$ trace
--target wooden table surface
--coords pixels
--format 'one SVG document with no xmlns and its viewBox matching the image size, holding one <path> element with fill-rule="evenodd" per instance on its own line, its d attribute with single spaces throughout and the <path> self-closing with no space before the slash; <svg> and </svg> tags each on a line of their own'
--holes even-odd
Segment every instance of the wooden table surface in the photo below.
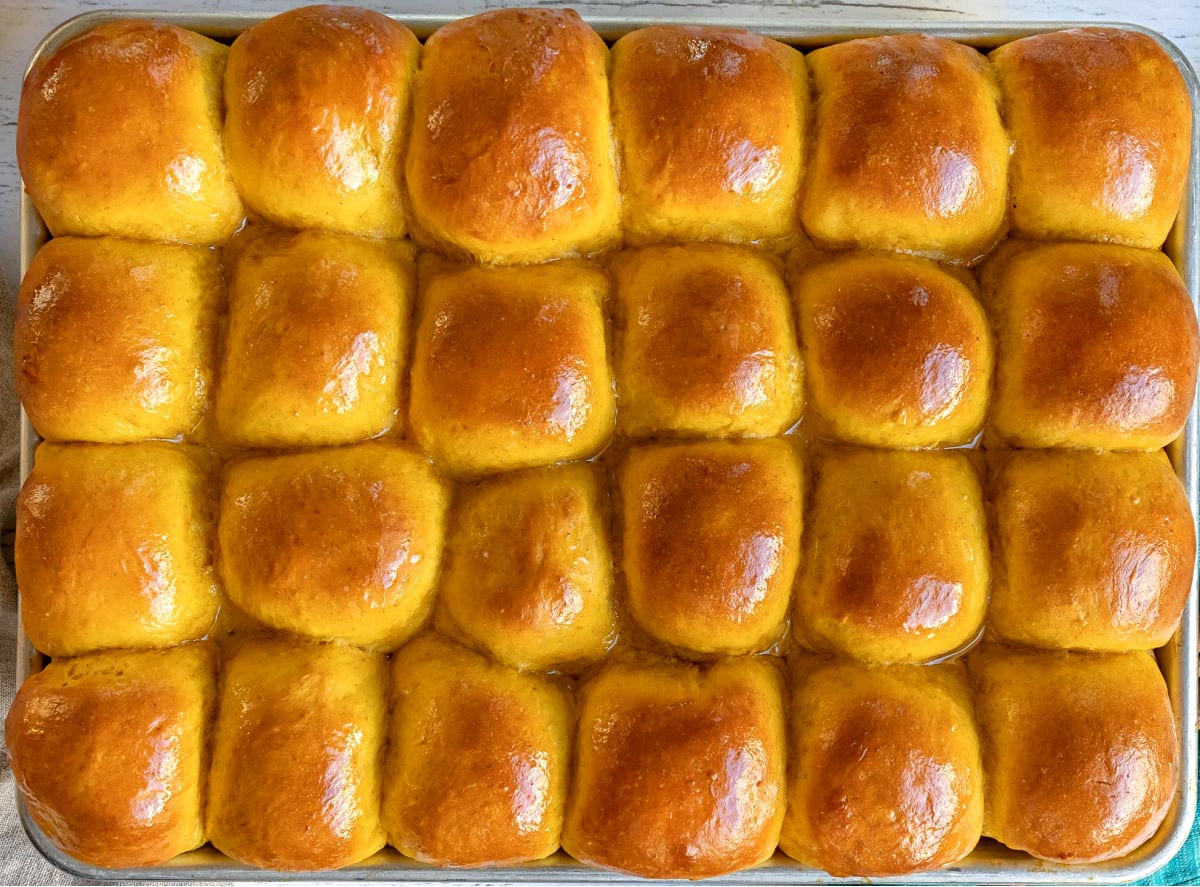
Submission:
<svg viewBox="0 0 1200 887">
<path fill-rule="evenodd" d="M 638 15 L 677 19 L 692 15 L 722 15 L 760 20 L 766 25 L 813 24 L 831 25 L 910 23 L 915 31 L 927 22 L 968 23 L 975 21 L 1048 21 L 1135 22 L 1157 30 L 1178 45 L 1200 70 L 1200 2 L 1196 0 L 933 0 L 790 0 L 717 0 L 708 4 L 683 0 L 588 0 L 584 2 L 540 2 L 536 0 L 358 0 L 358 4 L 395 14 L 426 12 L 466 14 L 487 8 L 516 5 L 572 6 L 585 15 L 602 16 L 633 12 Z M 11 286 L 18 281 L 19 179 L 15 161 L 15 138 L 17 102 L 24 71 L 34 46 L 54 25 L 81 12 L 116 7 L 142 10 L 227 11 L 277 12 L 302 4 L 304 0 L 79 0 L 0 0 L 0 144 L 0 270 Z"/>
</svg>

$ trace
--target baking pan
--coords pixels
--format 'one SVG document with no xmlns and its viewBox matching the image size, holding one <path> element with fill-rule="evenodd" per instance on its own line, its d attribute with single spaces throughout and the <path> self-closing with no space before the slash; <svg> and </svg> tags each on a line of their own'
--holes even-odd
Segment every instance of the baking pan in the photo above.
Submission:
<svg viewBox="0 0 1200 887">
<path fill-rule="evenodd" d="M 1077 867 L 1048 863 L 1008 849 L 987 838 L 960 864 L 914 876 L 842 880 L 796 863 L 778 852 L 766 865 L 711 880 L 730 885 L 788 885 L 850 883 L 947 884 L 1025 884 L 1123 882 L 1144 878 L 1164 865 L 1180 850 L 1192 826 L 1197 800 L 1197 583 L 1194 569 L 1192 590 L 1178 633 L 1157 654 L 1169 691 L 1182 744 L 1179 779 L 1171 811 L 1155 836 L 1133 854 L 1117 860 Z M 605 884 L 640 880 L 583 866 L 560 852 L 547 860 L 515 866 L 446 870 L 416 862 L 387 848 L 364 863 L 332 872 L 281 875 L 239 864 L 208 846 L 180 856 L 165 865 L 136 869 L 103 869 L 77 861 L 54 846 L 31 820 L 23 800 L 17 797 L 21 820 L 33 844 L 55 866 L 86 879 L 262 881 L 360 881 L 439 884 L 456 883 Z M 765 25 L 748 16 L 710 15 L 673 17 L 670 22 L 741 27 L 808 49 L 859 37 L 914 31 L 951 39 L 986 50 L 1021 37 L 1096 23 L 1075 22 L 1001 23 L 896 23 L 889 25 L 806 21 L 799 16 L 791 25 Z M 255 13 L 195 13 L 112 10 L 91 12 L 70 19 L 52 31 L 35 50 L 30 65 L 94 25 L 115 20 L 142 17 L 169 22 L 224 41 L 269 16 Z M 1194 129 L 1189 176 L 1181 212 L 1164 248 L 1179 269 L 1196 308 L 1200 284 L 1200 125 Z M 1195 520 L 1200 472 L 1200 441 L 1196 398 L 1182 437 L 1167 449 L 1173 464 L 1184 483 Z M 21 194 L 21 273 L 48 235 L 31 200 Z M 1200 81 L 1185 56 L 1160 34 L 1137 25 L 1113 25 L 1146 34 L 1159 42 L 1181 70 L 1195 110 L 1200 112 Z M 609 41 L 631 30 L 669 20 L 632 13 L 626 16 L 583 17 Z M 18 634 L 18 682 L 41 669 L 42 660 L 21 630 Z M 420 14 L 395 16 L 422 38 L 457 16 Z M 38 436 L 21 410 L 21 482 L 31 470 Z"/>
</svg>

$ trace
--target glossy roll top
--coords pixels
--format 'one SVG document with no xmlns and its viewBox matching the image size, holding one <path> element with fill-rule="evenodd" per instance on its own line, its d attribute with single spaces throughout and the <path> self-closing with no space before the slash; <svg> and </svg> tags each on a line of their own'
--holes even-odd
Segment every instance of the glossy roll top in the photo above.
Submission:
<svg viewBox="0 0 1200 887">
<path fill-rule="evenodd" d="M 385 770 L 384 819 L 390 842 L 409 857 L 434 864 L 464 866 L 514 863 L 544 858 L 558 849 L 567 787 L 572 710 L 568 695 L 551 677 L 513 672 L 436 635 L 427 635 L 406 646 L 394 659 L 392 670 L 394 702 Z"/>
<path fill-rule="evenodd" d="M 790 729 L 795 756 L 790 765 L 788 811 L 781 838 L 781 848 L 796 860 L 839 876 L 875 877 L 928 871 L 962 860 L 977 844 L 983 823 L 983 771 L 971 697 L 962 665 L 874 667 L 850 661 L 800 657 L 794 664 Z"/>
<path fill-rule="evenodd" d="M 1041 238 L 1106 241 L 1156 249 L 1161 246 L 1175 220 L 1186 185 L 1192 116 L 1186 83 L 1178 67 L 1157 41 L 1146 34 L 1109 28 L 1083 28 L 1032 36 L 1004 45 L 989 55 L 1004 96 L 1006 120 L 1014 143 L 1011 164 L 1012 225 L 1018 235 Z"/>
<path fill-rule="evenodd" d="M 817 420 L 816 434 L 863 445 L 906 448 L 968 444 L 982 428 L 988 404 L 993 364 L 993 345 L 987 319 L 973 292 L 974 282 L 920 258 L 852 252 L 813 263 L 792 276 L 812 408 Z"/>
<path fill-rule="evenodd" d="M 1181 434 L 1195 395 L 1200 338 L 1196 316 L 1186 289 L 1170 260 L 1162 253 L 1101 244 L 1034 244 L 1012 240 L 991 257 L 981 273 L 984 300 L 993 322 L 997 343 L 997 371 L 989 427 L 997 442 L 1023 447 L 1067 447 L 1121 449 L 1158 449 Z"/>
<path fill-rule="evenodd" d="M 629 612 L 643 632 L 675 654 L 698 658 L 763 651 L 782 638 L 791 588 L 800 558 L 803 478 L 792 441 L 772 439 L 742 443 L 718 442 L 642 447 L 632 450 L 619 469 L 618 480 L 622 502 L 623 564 Z"/>
<path fill-rule="evenodd" d="M 730 28 L 661 25 L 632 31 L 613 45 L 611 83 L 613 122 L 621 158 L 621 180 L 626 241 L 635 243 L 671 240 L 773 241 L 795 234 L 798 224 L 796 198 L 804 169 L 809 88 L 803 56 L 798 50 L 771 39 Z"/>
<path fill-rule="evenodd" d="M 575 771 L 563 835 L 563 846 L 573 857 L 598 866 L 642 877 L 695 879 L 728 873 L 767 861 L 775 850 L 784 813 L 785 737 L 781 673 L 769 658 L 725 659 L 707 668 L 667 661 L 610 662 L 583 687 L 580 704 Z"/>
<path fill-rule="evenodd" d="M 970 47 L 944 39 L 910 34 L 849 41 L 819 49 L 807 56 L 814 89 L 814 127 L 811 144 L 811 162 L 803 195 L 802 218 L 808 234 L 821 245 L 896 250 L 961 263 L 972 263 L 991 249 L 1004 233 L 1007 190 L 1008 142 L 999 113 L 999 93 L 986 59 Z"/>
<path fill-rule="evenodd" d="M 220 558 L 225 590 L 234 603 L 264 624 L 319 640 L 340 640 L 375 649 L 392 650 L 408 639 L 431 613 L 443 546 L 448 491 L 425 457 L 400 443 L 372 442 L 351 447 L 274 456 L 252 456 L 229 463 L 225 468 L 219 524 Z"/>
<path fill-rule="evenodd" d="M 567 465 L 507 474 L 458 490 L 447 538 L 447 561 L 440 585 L 441 613 L 437 624 L 449 634 L 459 635 L 488 652 L 494 658 L 513 667 L 538 670 L 583 668 L 603 658 L 617 636 L 608 498 L 592 466 Z"/>
<path fill-rule="evenodd" d="M 161 864 L 206 842 L 203 816 L 208 756 L 207 740 L 216 695 L 214 654 L 205 644 L 191 644 L 165 651 L 111 652 L 52 662 L 21 686 L 6 717 L 5 745 L 14 776 L 34 822 L 58 846 L 77 859 L 95 866 L 121 868 Z"/>
<path fill-rule="evenodd" d="M 804 399 L 803 374 L 787 293 L 778 265 L 765 253 L 731 246 L 693 245 L 672 247 L 653 247 L 619 254 L 612 265 L 615 287 L 613 317 L 619 429 L 623 435 L 638 438 L 654 436 L 757 437 L 780 434 L 792 426 L 801 414 Z"/>
<path fill-rule="evenodd" d="M 117 445 L 42 443 L 35 453 L 34 467 L 18 496 L 15 563 L 24 629 L 35 648 L 51 656 L 70 656 L 102 649 L 165 647 L 205 636 L 216 618 L 219 598 L 212 549 L 216 502 L 210 456 L 190 447 L 160 443 Z"/>
<path fill-rule="evenodd" d="M 454 474 L 481 474 L 593 456 L 610 440 L 615 424 L 615 406 L 608 360 L 603 305 L 608 289 L 607 278 L 593 265 L 573 262 L 539 267 L 488 269 L 477 266 L 441 267 L 433 261 L 423 268 L 413 368 L 410 416 L 413 438 L 444 468 Z"/>
<path fill-rule="evenodd" d="M 224 139 L 231 173 L 249 209 L 270 221 L 288 227 L 326 229 L 365 236 L 400 237 L 405 233 L 401 180 L 402 153 L 409 123 L 411 87 L 421 48 L 408 28 L 379 13 L 353 7 L 308 6 L 277 15 L 247 29 L 232 44 L 225 76 L 226 113 Z"/>
<path fill-rule="evenodd" d="M 1163 678 L 1151 653 L 1101 654 L 1021 652 L 986 646 L 968 656 L 968 664 L 975 687 L 986 777 L 984 834 L 1042 859 L 1071 863 L 1097 862 L 1122 856 L 1148 840 L 1165 818 L 1176 790 L 1179 761 L 1179 738 Z"/>
<path fill-rule="evenodd" d="M 233 858 L 260 867 L 286 871 L 334 869 L 360 861 L 384 847 L 385 837 L 380 821 L 382 778 L 380 764 L 386 732 L 386 667 L 384 657 L 351 647 L 315 644 L 282 637 L 250 639 L 223 661 L 218 718 L 214 732 L 207 815 L 209 837 L 214 846 Z"/>
<path fill-rule="evenodd" d="M 903 452 L 831 448 L 817 453 L 802 573 L 797 589 L 792 627 L 796 640 L 810 649 L 879 662 L 921 662 L 957 651 L 975 639 L 984 620 L 990 573 L 986 522 L 980 478 L 966 454 L 959 452 Z"/>
<path fill-rule="evenodd" d="M 487 263 L 527 263 L 589 253 L 615 245 L 620 240 L 620 218 L 607 85 L 608 50 L 597 34 L 572 10 L 518 9 L 490 11 L 440 27 L 426 42 L 414 89 L 413 123 L 405 174 L 416 239 L 422 244 Z"/>
<path fill-rule="evenodd" d="M 173 25 L 134 19 L 100 24 L 35 64 L 24 81 L 18 117 L 17 156 L 23 182 L 52 235 L 112 236 L 206 244 L 222 241 L 234 233 L 243 220 L 242 204 L 226 166 L 221 143 L 222 79 L 228 49 L 221 44 Z"/>
<path fill-rule="evenodd" d="M 26 272 L 17 301 L 13 349 L 17 392 L 32 424 L 44 439 L 61 441 L 77 440 L 110 443 L 172 438 L 194 431 L 208 411 L 215 371 L 218 315 L 223 299 L 220 266 L 215 252 L 189 246 L 140 243 L 110 238 L 57 237 L 38 251 Z"/>
<path fill-rule="evenodd" d="M 1185 490 L 1164 453 L 1051 453 L 1014 451 L 993 456 L 989 483 L 995 531 L 993 550 L 994 574 L 988 616 L 990 626 L 1000 638 L 1028 646 L 1113 651 L 1152 649 L 1164 645 L 1177 628 L 1190 587 L 1196 552 L 1195 529 Z"/>
<path fill-rule="evenodd" d="M 231 249 L 228 319 L 216 405 L 217 428 L 228 443 L 245 447 L 285 447 L 347 444 L 402 428 L 401 392 L 410 335 L 409 322 L 414 290 L 412 252 L 407 243 L 376 241 L 312 230 L 289 234 L 256 227 Z"/>
</svg>

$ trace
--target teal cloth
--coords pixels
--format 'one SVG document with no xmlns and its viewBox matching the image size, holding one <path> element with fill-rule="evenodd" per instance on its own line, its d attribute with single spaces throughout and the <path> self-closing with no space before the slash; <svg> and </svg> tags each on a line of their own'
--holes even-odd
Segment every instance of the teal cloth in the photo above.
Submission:
<svg viewBox="0 0 1200 887">
<path fill-rule="evenodd" d="M 1187 841 L 1175 858 L 1158 872 L 1149 878 L 1134 883 L 1148 885 L 1200 885 L 1200 814 L 1194 821 Z"/>
</svg>

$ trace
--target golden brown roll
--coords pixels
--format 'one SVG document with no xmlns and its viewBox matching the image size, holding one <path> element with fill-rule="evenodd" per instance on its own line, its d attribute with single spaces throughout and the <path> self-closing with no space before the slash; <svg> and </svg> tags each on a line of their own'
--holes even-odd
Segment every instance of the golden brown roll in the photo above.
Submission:
<svg viewBox="0 0 1200 887">
<path fill-rule="evenodd" d="M 380 13 L 350 6 L 304 6 L 272 17 L 245 30 L 232 44 L 225 74 L 226 114 L 224 136 L 230 171 L 248 208 L 270 221 L 294 228 L 319 228 L 365 236 L 401 237 L 405 231 L 401 194 L 401 154 L 407 131 L 412 81 L 421 49 L 411 31 Z"/>
<path fill-rule="evenodd" d="M 100 24 L 35 64 L 24 81 L 18 116 L 17 157 L 24 185 L 53 235 L 109 236 L 206 244 L 222 241 L 235 232 L 243 220 L 243 207 L 227 169 L 221 145 L 222 79 L 228 49 L 219 43 L 173 25 L 132 19 Z"/>
<path fill-rule="evenodd" d="M 1182 431 L 1195 394 L 1199 343 L 1196 317 L 1186 289 L 1170 260 L 1163 253 L 1112 245 L 1063 243 L 1038 245 L 1011 240 L 991 258 L 981 273 L 985 306 L 991 315 L 996 336 L 996 378 L 988 427 L 997 441 L 1023 447 L 1066 447 L 1120 449 L 1159 449 L 1175 439 Z"/>
<path fill-rule="evenodd" d="M 1163 243 L 1176 217 L 1186 183 L 1192 119 L 1186 84 L 1176 65 L 1155 39 L 1143 34 L 1109 28 L 1083 28 L 1031 36 L 1000 47 L 989 55 L 1002 93 L 1008 127 L 1013 140 L 1011 171 L 1012 226 L 1017 234 L 1030 237 L 1113 242 L 1156 249 Z"/>
<path fill-rule="evenodd" d="M 819 49 L 807 56 L 814 89 L 814 131 L 801 215 L 807 233 L 822 246 L 880 249 L 915 253 L 947 261 L 972 263 L 983 255 L 1004 235 L 1009 145 L 998 110 L 998 91 L 987 60 L 975 49 L 946 39 L 910 34 L 853 40 Z"/>
<path fill-rule="evenodd" d="M 165 647 L 204 636 L 216 618 L 218 595 L 211 555 L 215 502 L 208 461 L 200 452 L 178 444 L 154 443 L 118 445 L 42 443 L 36 451 L 35 464 L 18 497 L 15 560 L 23 627 L 35 648 L 55 658 L 116 647 Z"/>
<path fill-rule="evenodd" d="M 968 283 L 927 260 L 903 256 L 859 253 L 839 256 L 810 267 L 796 275 L 793 284 L 811 402 L 818 433 L 861 445 L 904 448 L 958 445 L 970 442 L 982 428 L 988 403 L 993 363 L 993 345 L 985 314 Z"/>
<path fill-rule="evenodd" d="M 968 656 L 982 741 L 985 778 L 984 835 L 1039 858 L 1064 863 L 1093 863 L 1125 855 L 1149 839 L 1164 819 L 1176 791 L 1179 741 L 1164 680 L 1149 652 L 1116 654 L 1021 652 L 987 644 Z"/>
<path fill-rule="evenodd" d="M 603 304 L 608 288 L 607 278 L 593 266 L 582 263 L 564 263 L 550 266 L 500 269 L 467 266 L 442 269 L 423 275 L 412 377 L 410 420 L 414 437 L 440 467 L 457 474 L 480 474 L 590 457 L 606 445 L 615 425 L 615 408 L 607 356 Z"/>
<path fill-rule="evenodd" d="M 33 425 L 44 439 L 117 443 L 171 438 L 194 431 L 208 407 L 215 360 L 217 315 L 223 298 L 220 267 L 215 251 L 191 247 L 118 240 L 63 237 L 48 242 L 35 256 L 23 280 L 17 302 L 14 335 L 15 380 L 18 394 Z"/>
<path fill-rule="evenodd" d="M 771 436 L 787 430 L 799 418 L 803 405 L 803 375 L 787 292 L 777 265 L 764 253 L 730 246 L 695 245 L 675 247 L 655 247 L 620 254 L 613 266 L 615 281 L 615 370 L 620 406 L 617 420 L 625 436 L 642 437 L 659 434 L 715 437 L 738 436 Z"/>
<path fill-rule="evenodd" d="M 591 466 L 568 465 L 504 475 L 459 490 L 447 539 L 446 567 L 440 585 L 441 625 L 482 648 L 501 662 L 520 669 L 580 668 L 603 657 L 616 638 L 617 626 L 614 612 L 612 554 L 609 540 L 607 499 Z"/>
<path fill-rule="evenodd" d="M 668 660 L 643 663 L 612 661 L 586 683 L 581 694 L 575 771 L 563 833 L 564 850 L 585 863 L 642 877 L 699 879 L 733 872 L 765 862 L 775 851 L 784 814 L 786 741 L 780 669 L 770 657 L 725 658 L 707 668 Z"/>
<path fill-rule="evenodd" d="M 1184 488 L 1163 451 L 1152 453 L 1093 453 L 1009 452 L 994 455 L 989 487 L 995 525 L 993 582 L 988 614 L 989 626 L 1004 640 L 1042 648 L 1074 648 L 1107 651 L 1146 650 L 1164 645 L 1176 629 L 1190 589 L 1196 553 L 1195 529 Z"/>
<path fill-rule="evenodd" d="M 218 714 L 214 733 L 207 816 L 209 838 L 215 847 L 231 857 L 251 865 L 283 871 L 308 871 L 334 869 L 357 863 L 383 848 L 386 839 L 379 818 L 381 798 L 381 763 L 386 733 L 386 664 L 383 657 L 353 647 L 307 643 L 282 637 L 247 640 L 223 660 Z"/>
<path fill-rule="evenodd" d="M 989 574 L 989 550 L 981 487 L 977 472 L 963 452 L 895 452 L 860 449 L 830 449 L 819 453 L 814 464 L 814 488 L 801 578 L 797 585 L 793 629 L 796 639 L 809 648 L 877 662 L 921 662 L 955 651 L 974 639 L 982 627 L 987 601 Z"/>
<path fill-rule="evenodd" d="M 608 50 L 597 34 L 572 10 L 512 9 L 486 12 L 442 26 L 426 41 L 413 92 L 413 124 L 404 173 L 414 236 L 422 245 L 489 263 L 523 264 L 594 252 L 620 241 L 620 209 L 611 132 L 607 76 Z"/>
<path fill-rule="evenodd" d="M 471 866 L 514 863 L 544 858 L 558 850 L 567 788 L 572 710 L 565 689 L 549 678 L 512 671 L 439 636 L 425 634 L 397 653 L 393 665 L 393 700 L 383 799 L 383 817 L 390 843 L 407 856 L 438 865 Z"/>
<path fill-rule="evenodd" d="M 804 58 L 798 50 L 774 40 L 733 28 L 665 25 L 634 30 L 613 45 L 611 81 L 613 124 L 621 157 L 621 181 L 625 238 L 630 242 L 717 240 L 739 242 L 781 239 L 796 232 L 798 191 L 803 175 L 808 106 L 808 86 Z"/>
<path fill-rule="evenodd" d="M 228 443 L 249 447 L 323 446 L 352 443 L 401 427 L 401 383 L 407 351 L 413 284 L 412 252 L 407 244 L 368 240 L 320 231 L 305 231 L 290 235 L 264 234 L 241 248 L 234 265 L 229 295 L 229 321 L 216 404 L 218 429 Z"/>
<path fill-rule="evenodd" d="M 21 686 L 6 717 L 5 743 L 14 776 L 33 821 L 54 844 L 70 856 L 93 866 L 121 868 L 161 864 L 206 842 L 203 815 L 205 776 L 209 761 L 207 738 L 215 697 L 215 657 L 205 644 L 191 644 L 163 651 L 113 652 L 53 661 Z"/>
<path fill-rule="evenodd" d="M 242 458 L 226 466 L 219 521 L 220 567 L 227 594 L 239 607 L 265 624 L 317 639 L 338 640 L 385 650 L 393 649 L 417 631 L 431 611 L 441 556 L 448 492 L 424 457 L 403 445 L 372 442 L 355 446 L 283 455 Z"/>
<path fill-rule="evenodd" d="M 618 474 L 623 505 L 623 557 L 629 609 L 634 620 L 651 637 L 685 655 L 735 654 L 762 651 L 782 638 L 792 585 L 800 557 L 803 479 L 794 445 L 783 438 L 741 443 L 715 442 L 639 448 L 629 453 Z"/>
<path fill-rule="evenodd" d="M 983 770 L 972 700 L 964 671 L 959 663 L 930 666 L 874 666 L 850 661 L 803 657 L 794 667 L 790 723 L 792 758 L 789 770 L 788 807 L 780 842 L 783 851 L 797 860 L 840 877 L 875 877 L 928 871 L 962 860 L 978 843 L 983 821 Z"/>
</svg>

